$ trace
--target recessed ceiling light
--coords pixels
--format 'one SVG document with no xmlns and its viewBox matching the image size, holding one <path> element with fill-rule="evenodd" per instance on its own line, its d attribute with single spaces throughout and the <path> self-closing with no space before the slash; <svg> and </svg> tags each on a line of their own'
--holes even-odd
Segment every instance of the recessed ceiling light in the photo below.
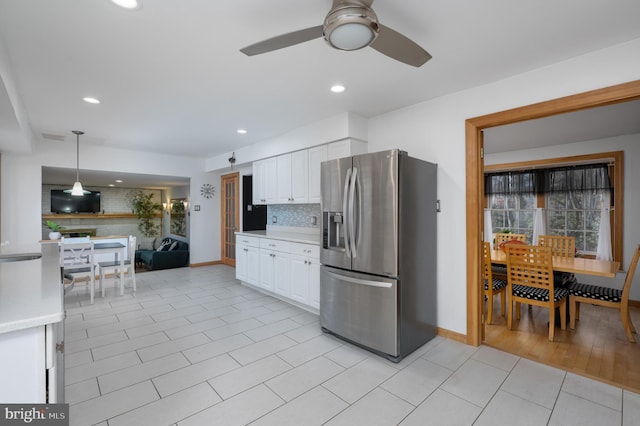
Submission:
<svg viewBox="0 0 640 426">
<path fill-rule="evenodd" d="M 108 184 L 109 187 L 115 187 L 115 184 Z"/>
<path fill-rule="evenodd" d="M 117 179 L 114 181 L 117 183 L 123 183 L 123 180 Z"/>
<path fill-rule="evenodd" d="M 346 90 L 345 86 L 338 84 L 334 85 L 333 85 L 330 90 L 334 93 L 341 93 L 345 91 Z"/>
<path fill-rule="evenodd" d="M 235 131 L 239 134 L 246 134 L 247 132 L 247 130 L 245 129 L 238 129 Z"/>
<path fill-rule="evenodd" d="M 111 0 L 111 2 L 120 7 L 131 10 L 138 9 L 142 6 L 141 5 L 139 1 L 135 0 Z"/>
<path fill-rule="evenodd" d="M 95 104 L 100 104 L 100 100 L 97 99 L 92 97 L 84 97 L 83 100 L 88 103 Z"/>
</svg>

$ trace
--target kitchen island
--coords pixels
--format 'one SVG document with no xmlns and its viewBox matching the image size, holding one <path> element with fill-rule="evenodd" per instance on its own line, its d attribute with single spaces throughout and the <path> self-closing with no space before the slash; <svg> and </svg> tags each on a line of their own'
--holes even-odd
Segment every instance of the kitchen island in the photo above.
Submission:
<svg viewBox="0 0 640 426">
<path fill-rule="evenodd" d="M 64 317 L 64 302 L 59 261 L 59 248 L 57 242 L 20 247 L 4 246 L 0 248 L 0 384 L 0 403 L 54 403 L 63 402 L 63 388 L 64 366 L 62 359 L 62 345 Z"/>
</svg>

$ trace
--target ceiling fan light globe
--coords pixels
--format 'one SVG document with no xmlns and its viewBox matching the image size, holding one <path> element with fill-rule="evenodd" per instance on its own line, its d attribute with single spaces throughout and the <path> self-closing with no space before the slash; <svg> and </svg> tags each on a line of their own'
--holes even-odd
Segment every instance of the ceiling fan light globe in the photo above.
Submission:
<svg viewBox="0 0 640 426">
<path fill-rule="evenodd" d="M 329 36 L 329 43 L 334 47 L 339 49 L 348 51 L 360 49 L 369 45 L 375 37 L 375 34 L 370 27 L 359 23 L 348 23 L 337 27 L 333 30 Z"/>
<path fill-rule="evenodd" d="M 345 6 L 334 9 L 326 16 L 323 28 L 323 34 L 326 41 L 333 47 L 338 49 L 347 51 L 360 49 L 370 45 L 375 40 L 378 35 L 379 29 L 377 17 L 371 8 L 362 6 L 345 5 Z"/>
</svg>

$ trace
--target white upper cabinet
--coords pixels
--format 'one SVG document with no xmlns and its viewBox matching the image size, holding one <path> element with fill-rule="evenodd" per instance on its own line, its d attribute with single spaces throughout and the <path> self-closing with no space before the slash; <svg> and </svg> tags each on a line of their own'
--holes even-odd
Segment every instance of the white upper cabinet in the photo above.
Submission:
<svg viewBox="0 0 640 426">
<path fill-rule="evenodd" d="M 321 162 L 361 154 L 367 152 L 367 144 L 353 139 L 345 139 L 334 142 L 257 161 L 253 162 L 253 204 L 284 204 L 307 203 L 321 203 Z"/>
<path fill-rule="evenodd" d="M 253 173 L 252 192 L 253 204 L 259 205 L 262 204 L 272 204 L 276 203 L 277 169 L 276 158 L 274 157 L 261 160 L 253 162 Z"/>
<path fill-rule="evenodd" d="M 291 189 L 292 201 L 295 203 L 308 203 L 309 199 L 308 190 L 309 172 L 308 149 L 291 153 Z"/>
<path fill-rule="evenodd" d="M 327 161 L 327 144 L 308 149 L 309 171 L 309 178 L 308 182 L 309 194 L 308 203 L 321 203 L 321 164 L 323 161 Z"/>
<path fill-rule="evenodd" d="M 252 201 L 254 205 L 266 204 L 265 189 L 265 178 L 264 174 L 265 164 L 266 160 L 261 160 L 259 161 L 255 161 L 252 166 L 253 170 L 252 189 Z"/>
<path fill-rule="evenodd" d="M 304 150 L 282 155 L 277 157 L 277 204 L 298 203 L 308 203 L 308 150 Z"/>
</svg>

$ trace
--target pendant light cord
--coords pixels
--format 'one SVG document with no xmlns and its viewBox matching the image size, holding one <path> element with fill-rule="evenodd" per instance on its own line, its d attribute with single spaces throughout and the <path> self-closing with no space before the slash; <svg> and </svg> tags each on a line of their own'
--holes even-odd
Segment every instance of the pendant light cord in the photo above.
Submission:
<svg viewBox="0 0 640 426">
<path fill-rule="evenodd" d="M 76 160 L 77 158 L 76 177 L 76 182 L 79 182 L 79 136 L 85 133 L 82 131 L 77 130 L 73 130 L 72 133 L 74 133 L 76 135 L 77 139 L 77 153 Z"/>
<path fill-rule="evenodd" d="M 77 167 L 76 169 L 77 173 L 76 182 L 80 181 L 79 180 L 79 133 L 76 133 L 77 139 Z"/>
</svg>

